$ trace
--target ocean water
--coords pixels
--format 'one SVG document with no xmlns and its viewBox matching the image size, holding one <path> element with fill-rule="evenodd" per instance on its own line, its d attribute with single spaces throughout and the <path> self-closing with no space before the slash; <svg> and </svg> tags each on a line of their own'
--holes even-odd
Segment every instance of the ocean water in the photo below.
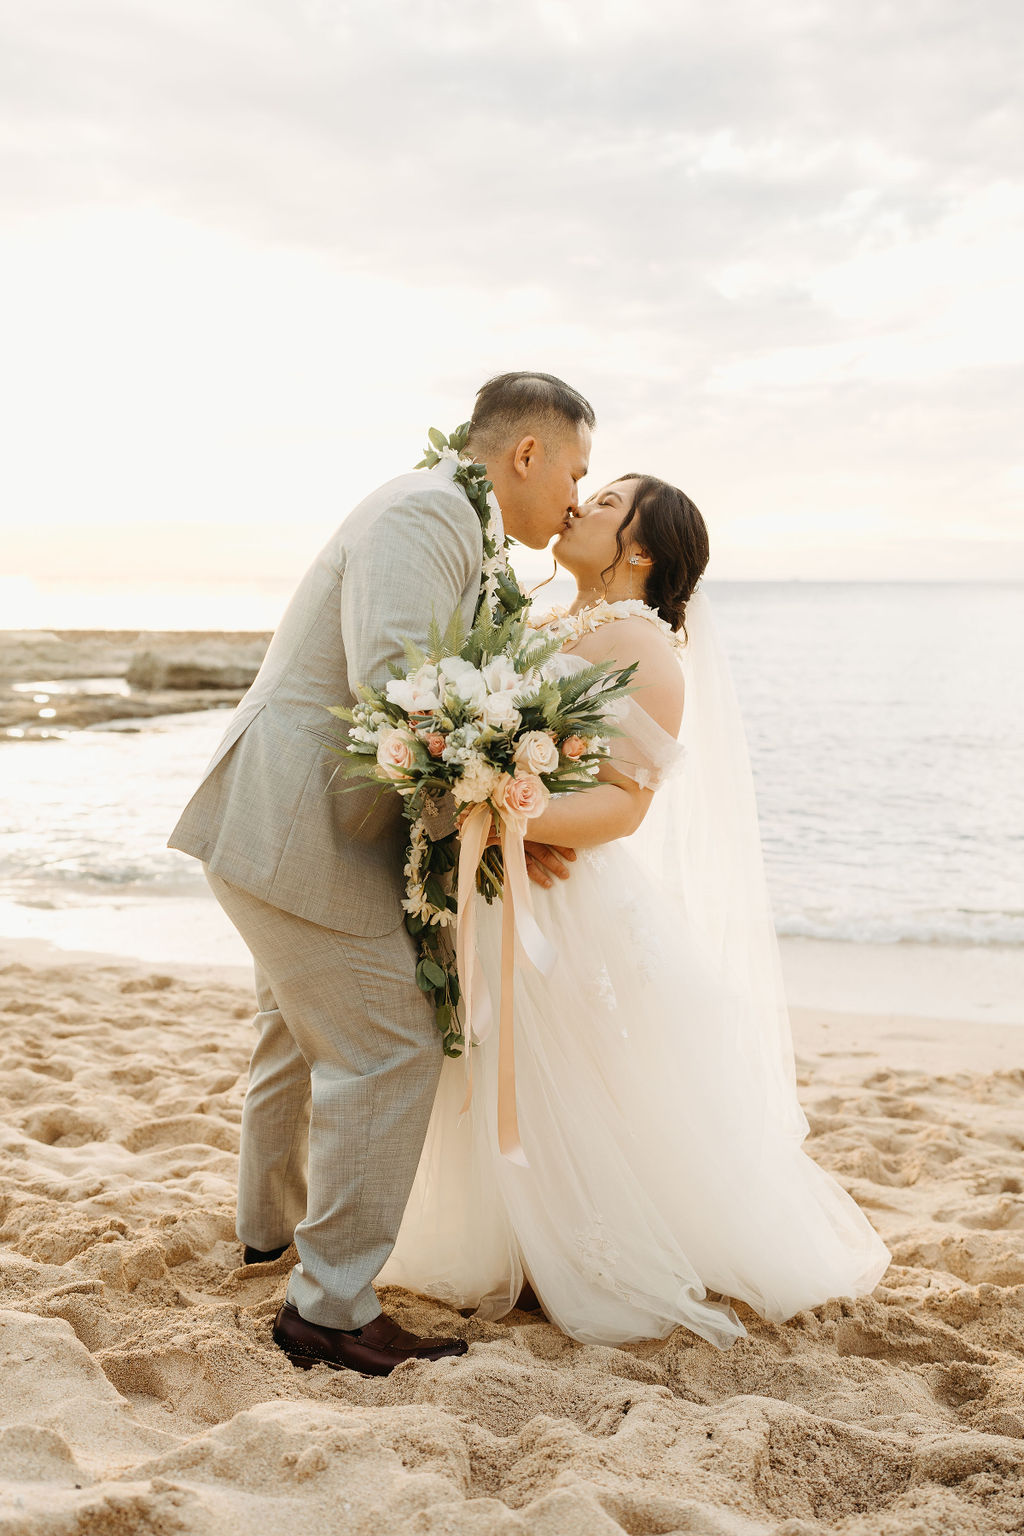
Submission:
<svg viewBox="0 0 1024 1536">
<path fill-rule="evenodd" d="M 746 720 L 777 926 L 782 934 L 849 940 L 1024 945 L 1024 586 L 960 584 L 719 583 L 708 586 Z M 57 739 L 0 743 L 0 908 L 40 913 L 123 905 L 144 896 L 169 901 L 206 892 L 196 862 L 164 848 L 166 837 L 224 729 L 228 712 L 219 710 L 85 730 Z"/>
<path fill-rule="evenodd" d="M 777 927 L 786 934 L 865 941 L 903 940 L 1024 944 L 1024 585 L 784 583 L 709 587 L 730 657 L 747 728 Z"/>
</svg>

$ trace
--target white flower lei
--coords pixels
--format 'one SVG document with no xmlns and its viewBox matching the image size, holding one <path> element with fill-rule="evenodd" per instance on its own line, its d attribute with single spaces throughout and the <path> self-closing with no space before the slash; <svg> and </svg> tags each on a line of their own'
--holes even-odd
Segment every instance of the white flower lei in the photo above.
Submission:
<svg viewBox="0 0 1024 1536">
<path fill-rule="evenodd" d="M 424 858 L 428 844 L 428 835 L 425 822 L 421 817 L 411 824 L 407 863 L 404 868 L 407 894 L 402 903 L 404 910 L 412 916 L 421 918 L 426 924 L 444 928 L 453 925 L 455 921 L 455 913 L 446 908 L 438 908 L 432 905 L 426 895 L 425 884 Z"/>
<path fill-rule="evenodd" d="M 604 598 L 573 615 L 567 607 L 553 607 L 547 613 L 528 619 L 532 627 L 548 629 L 560 640 L 578 639 L 607 623 L 623 618 L 638 617 L 646 619 L 662 632 L 677 650 L 685 649 L 685 639 L 651 607 L 639 599 L 628 599 L 609 602 Z"/>
<path fill-rule="evenodd" d="M 483 545 L 480 590 L 475 617 L 485 605 L 498 622 L 527 608 L 530 601 L 522 591 L 507 558 L 508 541 L 503 528 L 499 537 L 500 508 L 485 467 L 463 453 L 469 434 L 469 422 L 462 424 L 447 437 L 436 428 L 428 429 L 429 441 L 422 460 L 416 467 L 432 468 L 442 463 L 451 465 L 452 480 L 465 492 L 480 521 Z"/>
</svg>

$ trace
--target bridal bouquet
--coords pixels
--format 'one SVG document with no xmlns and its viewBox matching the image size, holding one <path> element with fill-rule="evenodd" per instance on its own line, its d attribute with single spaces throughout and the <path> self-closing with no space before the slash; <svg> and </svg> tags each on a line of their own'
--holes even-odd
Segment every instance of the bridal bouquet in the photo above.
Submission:
<svg viewBox="0 0 1024 1536">
<path fill-rule="evenodd" d="M 467 884 L 467 848 L 471 844 L 469 883 L 473 877 L 489 902 L 502 893 L 507 870 L 502 850 L 514 855 L 525 877 L 521 840 L 528 822 L 543 811 L 553 793 L 579 792 L 592 786 L 615 733 L 614 704 L 627 693 L 635 665 L 618 670 L 609 662 L 562 675 L 553 659 L 562 642 L 529 628 L 524 618 L 514 613 L 501 620 L 484 604 L 468 637 L 461 634 L 457 613 L 443 635 L 435 622 L 428 638 L 428 652 L 406 643 L 407 671 L 396 673 L 384 689 L 362 687 L 362 701 L 351 709 L 335 707 L 329 712 L 348 723 L 348 740 L 340 748 L 346 774 L 381 784 L 382 792 L 398 792 L 410 825 L 404 904 L 407 928 L 418 940 L 417 984 L 433 1001 L 446 1055 L 460 1055 L 466 1042 L 459 1016 L 460 978 L 446 931 L 460 912 L 459 884 Z M 456 818 L 475 834 L 460 847 Z M 501 847 L 487 845 L 493 831 L 500 837 Z M 464 912 L 469 892 L 460 892 Z"/>
</svg>

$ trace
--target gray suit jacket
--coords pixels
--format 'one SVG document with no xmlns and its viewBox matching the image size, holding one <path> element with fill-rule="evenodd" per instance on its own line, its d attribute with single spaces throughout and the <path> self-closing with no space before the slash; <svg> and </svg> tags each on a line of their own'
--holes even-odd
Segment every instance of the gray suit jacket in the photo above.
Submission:
<svg viewBox="0 0 1024 1536">
<path fill-rule="evenodd" d="M 459 605 L 466 625 L 471 625 L 481 577 L 482 535 L 475 511 L 444 465 L 403 475 L 370 494 L 345 520 L 302 579 L 272 640 L 259 674 L 239 705 L 198 787 L 167 844 L 203 860 L 216 874 L 274 906 L 334 930 L 375 938 L 394 929 L 403 918 L 405 826 L 398 797 L 371 787 L 339 793 L 329 782 L 339 759 L 325 750 L 342 735 L 323 706 L 354 703 L 358 684 L 384 685 L 390 660 L 404 666 L 403 638 L 424 644 L 432 613 L 443 626 Z"/>
</svg>

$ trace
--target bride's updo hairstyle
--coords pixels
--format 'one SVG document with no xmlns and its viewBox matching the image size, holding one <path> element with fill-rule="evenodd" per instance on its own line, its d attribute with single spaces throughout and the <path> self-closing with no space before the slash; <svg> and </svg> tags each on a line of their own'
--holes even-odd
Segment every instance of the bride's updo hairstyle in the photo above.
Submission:
<svg viewBox="0 0 1024 1536">
<path fill-rule="evenodd" d="M 681 490 L 655 477 L 629 472 L 616 480 L 636 482 L 634 502 L 616 533 L 616 558 L 601 576 L 614 571 L 624 557 L 627 529 L 635 542 L 644 548 L 653 563 L 646 573 L 644 601 L 676 631 L 681 630 L 685 636 L 685 608 L 708 564 L 710 552 L 707 527 L 697 507 Z"/>
</svg>

